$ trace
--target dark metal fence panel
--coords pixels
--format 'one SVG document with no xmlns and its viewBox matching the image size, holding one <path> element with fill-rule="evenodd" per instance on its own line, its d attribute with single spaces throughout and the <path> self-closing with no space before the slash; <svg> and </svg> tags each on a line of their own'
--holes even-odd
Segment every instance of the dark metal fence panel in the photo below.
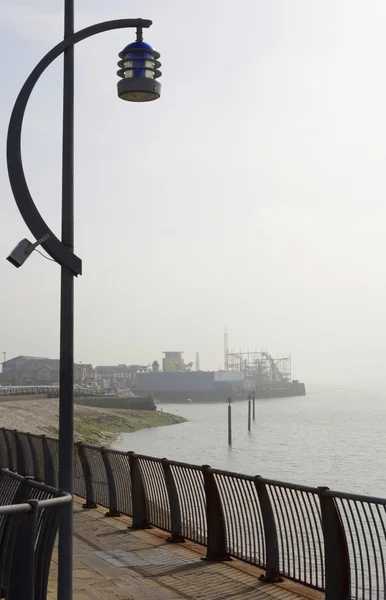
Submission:
<svg viewBox="0 0 386 600">
<path fill-rule="evenodd" d="M 349 555 L 351 575 L 351 598 L 362 600 L 385 600 L 386 594 L 386 500 L 378 499 L 371 500 L 358 496 L 357 497 L 335 492 L 327 492 L 334 497 L 336 506 L 345 532 Z"/>
<path fill-rule="evenodd" d="M 279 547 L 279 570 L 281 575 L 290 579 L 303 583 L 316 589 L 323 590 L 325 585 L 324 561 L 324 542 L 322 526 L 320 504 L 317 489 L 281 483 L 264 479 L 274 513 Z"/>
<path fill-rule="evenodd" d="M 19 444 L 19 448 L 22 453 L 23 457 L 23 461 L 24 472 L 20 472 L 18 469 L 19 474 L 33 476 L 34 474 L 34 467 L 29 443 L 28 438 L 28 434 L 18 431 L 16 434 L 17 439 Z"/>
<path fill-rule="evenodd" d="M 156 459 L 138 455 L 138 460 L 141 471 L 146 497 L 148 518 L 150 524 L 167 531 L 171 531 L 171 519 L 169 502 L 163 468 L 161 459 Z"/>
<path fill-rule="evenodd" d="M 201 466 L 195 466 L 171 461 L 170 464 L 178 494 L 181 512 L 181 532 L 184 537 L 199 544 L 206 545 L 207 539 L 206 505 L 203 474 Z"/>
<path fill-rule="evenodd" d="M 266 564 L 264 530 L 260 506 L 255 484 L 252 477 L 248 478 L 234 474 L 229 475 L 224 472 L 213 470 L 222 503 L 225 520 L 228 550 L 231 555 L 239 559 L 256 565 L 263 568 Z"/>
<path fill-rule="evenodd" d="M 91 474 L 93 491 L 93 498 L 96 503 L 109 509 L 109 496 L 108 483 L 106 471 L 100 450 L 99 448 L 91 446 L 84 445 L 85 454 L 89 464 Z"/>
<path fill-rule="evenodd" d="M 118 451 L 110 450 L 108 452 L 115 483 L 117 503 L 117 510 L 123 514 L 130 516 L 132 516 L 132 495 L 131 478 L 129 462 L 129 458 L 127 454 Z"/>
<path fill-rule="evenodd" d="M 4 432 L 3 428 L 0 428 L 0 467 L 8 467 L 8 456 L 7 447 L 4 435 Z"/>
<path fill-rule="evenodd" d="M 39 481 L 44 481 L 45 476 L 44 461 L 44 456 L 43 443 L 42 436 L 37 435 L 33 434 L 28 434 L 31 451 L 32 456 L 35 457 L 35 466 L 36 470 L 34 473 L 34 477 Z"/>
<path fill-rule="evenodd" d="M 58 487 L 59 483 L 59 444 L 57 439 L 46 437 L 46 444 L 50 454 L 52 463 L 53 471 L 53 475 L 52 480 L 47 483 L 54 487 Z"/>
<path fill-rule="evenodd" d="M 8 466 L 10 470 L 16 471 L 17 467 L 16 442 L 15 444 L 15 435 L 14 430 L 4 429 L 4 435 L 7 448 L 8 456 Z"/>
</svg>

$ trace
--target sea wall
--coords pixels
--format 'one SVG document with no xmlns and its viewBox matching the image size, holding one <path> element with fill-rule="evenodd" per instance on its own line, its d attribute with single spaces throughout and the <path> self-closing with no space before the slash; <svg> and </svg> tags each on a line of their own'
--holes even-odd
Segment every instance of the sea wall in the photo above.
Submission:
<svg viewBox="0 0 386 600">
<path fill-rule="evenodd" d="M 133 397 L 105 396 L 95 396 L 91 397 L 87 396 L 78 396 L 74 397 L 74 403 L 79 405 L 102 408 L 113 409 L 125 409 L 144 410 L 148 411 L 157 409 L 153 397 L 150 395 L 146 397 Z"/>
</svg>

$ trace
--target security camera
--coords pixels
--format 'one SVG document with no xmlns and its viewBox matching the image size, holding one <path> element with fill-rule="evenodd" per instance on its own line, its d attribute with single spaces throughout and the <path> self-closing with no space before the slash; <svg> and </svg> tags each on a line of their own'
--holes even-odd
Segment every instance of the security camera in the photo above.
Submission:
<svg viewBox="0 0 386 600">
<path fill-rule="evenodd" d="M 49 238 L 49 234 L 47 234 L 33 244 L 28 239 L 24 238 L 13 250 L 7 259 L 11 264 L 17 268 L 23 265 L 26 260 L 37 247 L 44 242 Z"/>
</svg>

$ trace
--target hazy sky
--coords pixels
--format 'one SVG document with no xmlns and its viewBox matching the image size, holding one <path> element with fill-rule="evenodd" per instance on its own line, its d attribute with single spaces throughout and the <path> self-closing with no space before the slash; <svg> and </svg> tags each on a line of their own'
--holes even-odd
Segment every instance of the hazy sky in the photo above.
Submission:
<svg viewBox="0 0 386 600">
<path fill-rule="evenodd" d="M 231 348 L 266 348 L 274 354 L 292 352 L 293 376 L 309 382 L 386 382 L 385 304 L 386 142 L 386 5 L 384 0 L 226 0 L 110 0 L 76 0 L 76 28 L 104 20 L 125 17 L 149 17 L 155 22 L 144 38 L 161 53 L 163 91 L 159 101 L 137 105 L 120 101 L 116 94 L 116 54 L 133 39 L 133 32 L 123 30 L 100 35 L 76 47 L 76 252 L 83 260 L 84 275 L 76 281 L 76 361 L 97 363 L 150 363 L 168 349 L 184 349 L 187 362 L 199 351 L 202 369 L 216 368 L 223 363 L 223 329 L 227 324 Z M 0 136 L 3 146 L 0 179 L 1 217 L 0 254 L 0 349 L 9 357 L 19 354 L 58 356 L 59 324 L 59 267 L 35 253 L 19 271 L 4 259 L 20 239 L 29 235 L 12 197 L 5 166 L 5 140 L 9 116 L 18 91 L 35 64 L 62 36 L 62 2 L 58 0 L 0 0 L 1 91 Z M 62 65 L 59 59 L 45 73 L 32 95 L 25 121 L 23 146 L 26 177 L 37 206 L 57 236 L 60 230 L 61 90 Z"/>
</svg>

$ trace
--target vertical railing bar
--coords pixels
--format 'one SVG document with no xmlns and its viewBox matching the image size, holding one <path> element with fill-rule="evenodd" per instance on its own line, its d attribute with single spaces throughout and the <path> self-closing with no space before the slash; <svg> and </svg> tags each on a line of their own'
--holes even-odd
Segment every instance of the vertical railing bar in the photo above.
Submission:
<svg viewBox="0 0 386 600">
<path fill-rule="evenodd" d="M 158 472 L 157 467 L 159 463 L 155 462 L 149 464 L 149 470 L 152 476 L 152 484 L 154 491 L 155 499 L 156 501 L 155 512 L 158 523 L 162 526 L 163 518 L 162 497 L 158 479 Z"/>
<path fill-rule="evenodd" d="M 9 467 L 10 459 L 8 452 L 8 449 L 6 441 L 6 437 L 4 433 L 4 428 L 0 427 L 0 434 L 4 443 L 2 445 L 5 450 L 5 452 L 6 456 L 1 456 L 0 459 L 0 463 L 1 461 L 0 467 Z"/>
<path fill-rule="evenodd" d="M 226 485 L 232 510 L 234 517 L 233 521 L 234 539 L 237 548 L 241 548 L 240 549 L 242 555 L 241 537 L 242 538 L 241 532 L 242 520 L 242 514 L 237 501 L 234 494 L 233 478 L 228 476 L 229 477 L 224 478 L 224 484 Z M 230 549 L 230 550 L 232 554 L 232 549 Z M 239 525 L 239 527 L 236 526 Z"/>
<path fill-rule="evenodd" d="M 160 465 L 160 479 L 162 476 L 162 482 L 161 486 L 162 490 L 163 503 L 165 514 L 164 518 L 164 522 L 165 530 L 171 530 L 171 509 L 169 496 L 166 481 L 166 472 L 164 468 L 164 464 L 162 462 Z M 173 477 L 169 473 L 169 477 Z"/>
<path fill-rule="evenodd" d="M 300 548 L 298 532 L 297 530 L 293 504 L 291 502 L 291 493 L 292 491 L 287 488 L 283 488 L 282 492 L 285 499 L 284 506 L 288 521 L 288 526 L 291 533 L 292 545 L 292 558 L 294 574 L 294 579 L 299 579 L 301 574 L 301 567 Z M 297 578 L 296 574 L 297 569 L 299 574 Z M 297 550 L 297 559 L 296 556 L 296 548 Z M 295 539 L 296 545 L 294 542 Z"/>
<path fill-rule="evenodd" d="M 186 477 L 186 471 L 184 467 L 179 467 L 181 468 L 177 468 L 178 475 L 180 479 L 181 483 L 181 491 L 183 495 L 184 499 L 184 513 L 185 513 L 187 537 L 194 541 L 198 541 L 198 538 L 195 537 L 192 526 L 192 520 L 189 503 L 189 494 L 188 483 Z"/>
<path fill-rule="evenodd" d="M 363 591 L 365 589 L 364 572 L 364 567 L 362 547 L 361 546 L 359 533 L 354 515 L 351 504 L 351 499 L 347 499 L 347 505 L 349 509 L 354 527 L 358 544 L 360 562 L 361 572 L 362 587 Z M 353 551 L 355 556 L 355 546 L 353 546 Z"/>
<path fill-rule="evenodd" d="M 186 502 L 184 491 L 180 476 L 179 469 L 176 465 L 170 465 L 170 468 L 173 475 L 179 500 L 181 515 L 181 532 L 184 537 L 189 538 L 189 531 L 187 523 L 187 519 L 186 508 L 185 504 Z"/>
<path fill-rule="evenodd" d="M 16 469 L 18 473 L 23 476 L 27 475 L 26 470 L 26 466 L 24 452 L 22 447 L 21 440 L 18 430 L 13 430 L 16 452 Z"/>
<path fill-rule="evenodd" d="M 260 536 L 262 531 L 260 528 L 260 535 L 257 524 L 256 511 L 256 507 L 258 503 L 252 493 L 252 485 L 250 481 L 246 479 L 245 484 L 246 493 L 249 500 L 248 505 L 250 508 L 250 513 L 249 515 L 251 531 L 253 531 L 251 537 L 253 544 L 253 550 L 254 564 L 258 564 L 260 566 L 265 562 L 261 552 L 260 543 Z M 252 551 L 252 544 L 251 546 L 251 553 Z M 258 554 L 258 561 L 256 559 Z M 256 488 L 254 488 L 256 493 Z"/>
<path fill-rule="evenodd" d="M 370 598 L 372 598 L 372 586 L 371 577 L 370 564 L 371 566 L 370 558 L 370 554 L 368 546 L 367 537 L 365 533 L 365 530 L 363 522 L 363 514 L 361 517 L 358 506 L 359 505 L 361 506 L 367 520 L 367 516 L 365 511 L 363 508 L 363 502 L 354 502 L 355 509 L 359 520 L 364 542 L 366 554 L 367 561 L 367 565 L 368 569 L 367 570 L 370 576 L 369 579 L 369 588 Z M 374 550 L 374 552 L 375 564 L 378 576 L 377 562 L 376 559 L 376 554 Z M 371 540 L 374 549 L 373 538 L 370 530 Z"/>
<path fill-rule="evenodd" d="M 247 541 L 249 538 L 249 530 L 247 516 L 247 509 L 246 504 L 243 497 L 241 480 L 239 478 L 231 477 L 232 482 L 232 486 L 235 491 L 235 501 L 238 507 L 240 507 L 239 513 L 241 514 L 241 519 L 243 530 L 240 530 L 240 536 L 242 552 L 247 560 L 248 556 L 247 555 Z M 243 541 L 245 539 L 245 552 L 242 547 Z"/>
<path fill-rule="evenodd" d="M 367 523 L 372 541 L 374 557 L 376 575 L 377 583 L 377 600 L 381 600 L 380 597 L 380 586 L 381 582 L 379 570 L 378 565 L 378 555 L 376 549 L 375 541 L 373 535 L 371 525 L 366 514 Z M 377 538 L 378 546 L 382 553 L 379 534 L 377 526 L 372 508 L 372 504 L 368 502 L 367 506 L 371 515 L 372 522 L 374 526 Z M 370 575 L 371 578 L 371 572 Z"/>
<path fill-rule="evenodd" d="M 320 560 L 321 583 L 320 587 L 324 588 L 325 582 L 324 554 L 324 536 L 321 540 L 321 532 L 323 536 L 322 528 L 321 511 L 318 501 L 318 497 L 313 494 L 306 494 L 307 500 L 309 504 L 312 517 L 314 521 L 316 534 L 316 538 L 318 543 L 318 548 Z M 317 552 L 315 548 L 315 562 L 318 558 Z M 314 545 L 315 546 L 315 537 L 313 537 Z"/>
<path fill-rule="evenodd" d="M 50 448 L 49 449 L 48 441 L 45 435 L 42 435 L 43 458 L 44 464 L 44 475 L 45 483 L 50 485 L 54 485 L 55 483 L 54 466 L 53 459 Z"/>
<path fill-rule="evenodd" d="M 155 516 L 153 507 L 152 497 L 154 497 L 152 486 L 152 479 L 151 474 L 148 473 L 147 466 L 146 462 L 140 457 L 138 457 L 138 465 L 141 473 L 145 496 L 148 524 L 155 525 L 153 517 Z"/>
<path fill-rule="evenodd" d="M 164 511 L 162 497 L 162 493 L 160 487 L 159 480 L 158 471 L 157 467 L 159 466 L 159 462 L 154 462 L 150 465 L 150 469 L 152 473 L 152 480 L 155 493 L 156 497 L 156 510 L 157 520 L 160 526 L 162 527 L 164 523 L 164 519 L 163 514 Z"/>
<path fill-rule="evenodd" d="M 290 543 L 292 543 L 292 535 L 290 541 L 290 536 L 288 535 L 287 528 L 286 517 L 285 519 L 284 511 L 282 505 L 282 498 L 281 489 L 277 486 L 272 486 L 272 492 L 274 489 L 276 495 L 278 511 L 280 514 L 280 518 L 279 520 L 281 524 L 281 529 L 283 528 L 284 532 L 284 536 L 281 537 L 284 538 L 286 549 L 287 568 L 286 571 L 287 575 L 290 576 L 291 574 Z M 283 543 L 283 551 L 284 549 L 284 541 Z"/>
<path fill-rule="evenodd" d="M 233 518 L 234 513 L 234 509 L 231 496 L 230 495 L 226 478 L 223 474 L 215 476 L 218 487 L 222 490 L 221 499 L 222 504 L 225 509 L 225 516 L 227 540 L 229 553 L 235 556 L 241 557 L 243 555 L 239 551 L 237 533 L 235 530 L 235 518 Z"/>
<path fill-rule="evenodd" d="M 245 519 L 245 530 L 244 534 L 245 538 L 245 551 L 246 559 L 251 563 L 256 561 L 251 559 L 256 556 L 254 541 L 255 537 L 253 527 L 253 522 L 251 518 L 251 511 L 252 507 L 248 499 L 248 486 L 249 482 L 241 478 L 237 479 L 237 486 L 239 491 L 240 497 L 240 502 L 242 506 Z"/>
<path fill-rule="evenodd" d="M 257 501 L 255 504 L 255 509 L 254 514 L 257 515 L 260 530 L 259 541 L 260 550 L 262 558 L 262 563 L 265 568 L 267 564 L 266 547 L 267 543 L 265 537 L 265 532 L 263 518 L 262 511 L 257 491 L 256 487 Z M 271 508 L 272 510 L 272 505 Z M 276 534 L 277 536 L 277 531 Z"/>
<path fill-rule="evenodd" d="M 12 452 L 12 442 L 10 438 L 11 438 L 11 430 L 3 428 L 4 436 L 5 441 L 6 443 L 8 458 L 8 469 L 14 472 L 16 471 L 16 452 Z"/>
<path fill-rule="evenodd" d="M 380 552 L 380 559 L 381 557 L 380 563 L 382 568 L 383 582 L 383 590 L 386 594 L 386 580 L 385 563 L 385 559 L 381 541 L 378 528 L 374 516 L 373 518 L 377 535 Z M 382 517 L 380 512 L 379 505 L 375 505 L 382 528 L 385 540 L 386 542 L 386 528 Z M 383 506 L 385 515 L 386 515 L 386 506 Z M 371 510 L 372 513 L 372 507 L 370 504 Z"/>
<path fill-rule="evenodd" d="M 304 535 L 302 527 L 302 522 L 300 518 L 300 513 L 302 513 L 302 507 L 300 502 L 301 496 L 300 492 L 291 489 L 289 492 L 293 499 L 294 508 L 295 508 L 294 520 L 295 532 L 298 531 L 300 542 L 302 549 L 302 558 L 300 555 L 300 546 L 298 542 L 299 559 L 298 563 L 299 567 L 299 576 L 300 578 L 304 577 L 304 581 L 307 581 L 307 559 L 305 543 L 304 539 Z M 310 571 L 308 575 L 309 579 L 308 583 L 312 583 L 312 566 L 311 561 L 309 567 Z M 303 575 L 301 568 L 302 562 L 303 558 Z M 296 514 L 296 521 L 295 519 Z"/>
<path fill-rule="evenodd" d="M 272 507 L 274 517 L 275 525 L 276 530 L 278 535 L 278 545 L 279 573 L 280 571 L 280 556 L 282 562 L 283 568 L 283 572 L 287 571 L 286 570 L 285 565 L 285 550 L 283 536 L 283 529 L 277 504 L 278 500 L 275 487 L 270 485 L 266 485 L 267 493 L 269 489 L 269 496 Z M 264 513 L 262 517 L 264 524 Z M 280 539 L 280 546 L 279 543 L 279 537 Z M 266 543 L 267 545 L 267 538 Z M 267 560 L 268 563 L 268 557 Z"/>
<path fill-rule="evenodd" d="M 186 474 L 186 469 L 183 467 L 180 468 L 179 473 L 183 485 L 182 489 L 185 497 L 186 497 L 186 501 L 184 501 L 184 505 L 187 522 L 188 537 L 193 540 L 198 541 L 198 535 L 197 537 L 194 535 L 193 524 L 190 506 L 189 499 L 190 495 L 189 484 Z"/>
<path fill-rule="evenodd" d="M 186 472 L 187 481 L 189 482 L 189 487 L 191 494 L 191 507 L 195 510 L 195 515 L 192 516 L 192 523 L 195 523 L 195 516 L 197 514 L 198 520 L 196 524 L 197 528 L 197 533 L 200 537 L 200 543 L 202 543 L 202 538 L 205 539 L 205 532 L 207 529 L 205 521 L 206 521 L 202 499 L 200 493 L 200 486 L 199 481 L 196 470 L 191 469 L 187 469 Z"/>
<path fill-rule="evenodd" d="M 158 479 L 157 462 L 148 461 L 147 468 L 148 477 L 150 477 L 149 490 L 151 485 L 151 487 L 153 498 L 153 512 L 156 522 L 156 526 L 162 526 L 163 519 L 162 514 L 162 504 L 161 493 L 159 487 Z"/>
<path fill-rule="evenodd" d="M 84 481 L 86 493 L 86 502 L 81 506 L 85 509 L 93 509 L 97 507 L 97 505 L 94 500 L 92 480 L 92 477 L 89 463 L 83 444 L 79 443 L 77 447 L 80 462 Z"/>
<path fill-rule="evenodd" d="M 311 585 L 314 580 L 317 587 L 318 585 L 318 568 L 316 559 L 315 544 L 313 535 L 312 524 L 305 496 L 308 496 L 308 493 L 302 490 L 300 493 L 302 499 L 303 505 L 304 510 L 301 511 L 303 522 L 304 529 L 306 534 L 307 545 L 308 551 L 308 559 L 311 567 L 312 563 L 312 554 L 310 538 L 314 541 L 315 566 L 315 579 L 311 576 Z M 310 533 L 309 535 L 308 528 L 308 523 L 310 526 Z"/>
<path fill-rule="evenodd" d="M 197 491 L 196 501 L 197 503 L 200 516 L 201 526 L 203 530 L 203 538 L 207 537 L 206 509 L 206 498 L 205 493 L 203 496 L 203 489 L 201 484 L 202 480 L 202 476 L 201 471 L 193 470 L 195 471 L 191 471 L 191 475 L 193 480 L 193 484 L 196 484 L 195 488 Z"/>
<path fill-rule="evenodd" d="M 149 462 L 139 461 L 145 487 L 148 504 L 148 509 L 150 518 L 149 523 L 153 525 L 158 525 L 158 512 L 156 504 L 157 496 L 155 487 L 154 474 L 152 471 L 152 466 Z M 151 521 L 153 517 L 154 522 Z"/>
<path fill-rule="evenodd" d="M 227 544 L 228 549 L 233 556 L 235 555 L 233 551 L 234 541 L 231 536 L 231 532 L 229 528 L 230 523 L 229 514 L 230 514 L 229 509 L 227 503 L 226 491 L 224 491 L 224 486 L 223 475 L 215 473 L 214 477 L 218 491 L 223 511 L 224 516 L 225 532 Z"/>
<path fill-rule="evenodd" d="M 359 587 L 358 574 L 358 566 L 357 557 L 355 549 L 356 547 L 354 539 L 353 534 L 351 523 L 347 512 L 346 505 L 348 503 L 347 499 L 337 499 L 337 505 L 339 501 L 340 508 L 342 509 L 345 516 L 345 520 L 349 534 L 351 545 L 352 552 L 352 556 L 354 561 L 355 573 L 355 598 L 358 598 Z"/>
<path fill-rule="evenodd" d="M 39 472 L 38 461 L 35 447 L 32 441 L 31 434 L 27 432 L 26 436 L 30 451 L 32 462 L 33 475 L 36 480 L 38 481 L 40 480 L 39 476 Z"/>
<path fill-rule="evenodd" d="M 156 485 L 157 492 L 157 496 L 159 500 L 158 511 L 158 515 L 159 521 L 162 527 L 169 530 L 166 513 L 169 514 L 168 505 L 169 504 L 165 504 L 165 500 L 164 493 L 165 489 L 164 484 L 164 476 L 161 463 L 155 462 L 153 465 L 153 469 L 155 476 L 154 480 Z"/>
</svg>

